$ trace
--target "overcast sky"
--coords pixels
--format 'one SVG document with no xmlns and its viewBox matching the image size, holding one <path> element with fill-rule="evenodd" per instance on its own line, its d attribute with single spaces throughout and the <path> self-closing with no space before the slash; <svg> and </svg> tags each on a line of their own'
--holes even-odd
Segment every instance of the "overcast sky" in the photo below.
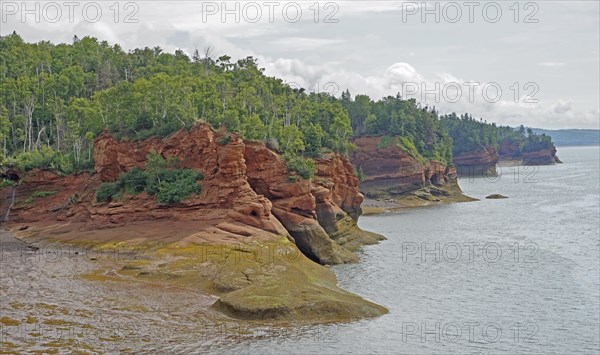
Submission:
<svg viewBox="0 0 600 355">
<path fill-rule="evenodd" d="M 502 124 L 549 128 L 599 128 L 600 64 L 600 10 L 598 1 L 545 1 L 516 3 L 512 1 L 484 2 L 433 2 L 367 1 L 227 2 L 227 14 L 221 2 L 183 1 L 120 1 L 118 14 L 113 1 L 79 2 L 74 6 L 62 2 L 27 2 L 29 13 L 23 11 L 22 2 L 1 0 L 0 34 L 5 35 L 15 30 L 28 42 L 44 40 L 71 43 L 73 36 L 92 36 L 122 45 L 125 49 L 159 46 L 170 52 L 180 48 L 189 53 L 211 46 L 216 56 L 227 54 L 235 59 L 254 55 L 267 73 L 311 90 L 327 91 L 337 94 L 348 88 L 352 94 L 367 94 L 375 99 L 398 93 L 435 106 L 442 112 L 465 112 Z M 102 14 L 97 13 L 96 4 L 101 6 Z M 421 89 L 429 90 L 423 97 Z M 39 22 L 35 17 L 38 6 Z"/>
</svg>

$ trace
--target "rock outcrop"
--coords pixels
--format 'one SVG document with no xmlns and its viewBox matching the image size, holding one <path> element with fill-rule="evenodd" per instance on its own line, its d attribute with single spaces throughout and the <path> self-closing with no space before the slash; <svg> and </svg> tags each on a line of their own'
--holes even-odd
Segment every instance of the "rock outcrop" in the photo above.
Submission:
<svg viewBox="0 0 600 355">
<path fill-rule="evenodd" d="M 557 163 L 562 163 L 556 154 L 557 150 L 553 144 L 550 148 L 527 152 L 522 151 L 517 142 L 511 142 L 507 140 L 503 140 L 499 146 L 500 159 L 517 160 L 522 160 L 523 165 L 551 165 Z"/>
<path fill-rule="evenodd" d="M 261 143 L 244 142 L 238 135 L 211 129 L 207 124 L 199 124 L 188 130 L 181 130 L 162 140 L 154 138 L 139 142 L 118 141 L 105 131 L 96 139 L 94 148 L 95 174 L 63 176 L 47 171 L 30 171 L 17 191 L 17 202 L 11 212 L 9 226 L 31 226 L 26 233 L 62 242 L 106 245 L 114 242 L 152 245 L 153 251 L 146 256 L 160 260 L 167 254 L 192 260 L 199 258 L 194 252 L 180 256 L 181 251 L 200 246 L 226 246 L 227 250 L 251 250 L 255 253 L 266 245 L 271 246 L 287 255 L 302 251 L 301 257 L 280 259 L 273 267 L 273 258 L 264 255 L 251 262 L 236 262 L 226 254 L 211 267 L 212 273 L 198 275 L 197 264 L 176 262 L 187 267 L 173 272 L 203 279 L 204 290 L 222 296 L 215 308 L 242 318 L 275 318 L 303 314 L 310 318 L 341 312 L 340 319 L 353 319 L 386 313 L 385 309 L 336 287 L 335 278 L 329 270 L 307 259 L 323 264 L 335 264 L 356 261 L 358 257 L 352 252 L 362 245 L 375 243 L 384 237 L 363 231 L 356 225 L 363 197 L 358 191 L 358 181 L 349 162 L 339 155 L 331 154 L 317 161 L 317 170 L 314 180 L 305 180 L 288 171 L 282 157 Z M 116 201 L 101 204 L 95 200 L 95 192 L 101 183 L 115 181 L 120 174 L 136 167 L 144 168 L 148 154 L 153 151 L 166 158 L 177 157 L 181 168 L 197 169 L 203 173 L 202 192 L 172 206 L 160 205 L 154 198 L 143 193 L 133 195 L 125 194 Z M 154 267 L 144 271 L 144 275 L 156 274 L 159 279 L 164 272 Z M 3 202 L 9 198 L 8 188 L 2 191 Z M 271 297 L 257 290 L 274 289 Z M 280 298 L 288 305 L 284 311 Z"/>
<path fill-rule="evenodd" d="M 360 191 L 366 194 L 369 198 L 378 199 L 411 199 L 425 203 L 440 202 L 445 199 L 458 201 L 471 199 L 465 197 L 461 192 L 456 180 L 457 172 L 454 167 L 445 165 L 438 161 L 433 160 L 425 161 L 417 159 L 395 144 L 382 144 L 383 136 L 364 136 L 352 139 L 357 148 L 351 153 L 350 158 L 351 163 L 363 172 L 364 178 L 360 185 Z"/>
<path fill-rule="evenodd" d="M 292 236 L 301 250 L 314 260 L 323 264 L 334 264 L 356 261 L 357 257 L 351 251 L 360 246 L 353 243 L 349 250 L 343 247 L 347 240 L 363 240 L 363 244 L 373 244 L 374 240 L 356 226 L 363 197 L 358 191 L 358 181 L 348 160 L 334 153 L 317 161 L 317 171 L 314 180 L 305 180 L 287 171 L 285 162 L 281 156 L 261 143 L 245 143 L 239 136 L 222 131 L 216 132 L 202 123 L 189 130 L 181 130 L 162 140 L 155 138 L 139 142 L 117 141 L 106 131 L 96 139 L 94 149 L 95 173 L 92 177 L 86 174 L 62 177 L 48 171 L 38 171 L 28 174 L 19 193 L 20 197 L 37 190 L 58 192 L 32 204 L 23 204 L 14 209 L 12 221 L 27 222 L 59 220 L 86 222 L 86 229 L 95 230 L 135 222 L 163 220 L 211 222 L 198 232 L 226 232 L 248 226 L 280 236 Z M 154 198 L 145 194 L 127 195 L 120 201 L 101 203 L 95 202 L 95 191 L 101 183 L 115 181 L 119 175 L 135 167 L 143 168 L 149 152 L 155 152 L 164 157 L 177 157 L 181 167 L 203 171 L 202 192 L 189 198 L 174 206 L 166 207 L 157 203 Z M 221 211 L 220 217 L 215 218 L 215 211 Z"/>
<path fill-rule="evenodd" d="M 537 150 L 539 151 L 525 152 L 523 154 L 523 165 L 550 165 L 558 163 L 562 163 L 556 155 L 557 149 L 553 144 L 552 147 L 547 149 Z"/>
<path fill-rule="evenodd" d="M 508 160 L 521 159 L 522 157 L 522 153 L 518 142 L 512 142 L 506 139 L 500 143 L 498 152 L 500 159 L 510 159 Z"/>
<path fill-rule="evenodd" d="M 470 152 L 466 152 L 453 156 L 453 162 L 456 166 L 458 171 L 458 175 L 462 177 L 473 176 L 494 176 L 497 174 L 496 169 L 496 164 L 499 160 L 499 155 L 497 149 L 491 146 L 485 146 L 484 148 L 478 151 Z"/>
<path fill-rule="evenodd" d="M 505 199 L 509 197 L 499 194 L 492 194 L 487 196 L 486 195 L 486 199 Z"/>
<path fill-rule="evenodd" d="M 333 241 L 319 223 L 317 216 L 317 201 L 313 192 L 322 189 L 317 195 L 324 194 L 331 194 L 331 190 L 322 187 L 316 186 L 310 181 L 302 179 L 295 175 L 288 174 L 285 162 L 278 154 L 270 150 L 262 143 L 247 143 L 245 153 L 248 169 L 248 181 L 255 191 L 269 199 L 273 204 L 272 212 L 291 234 L 299 248 L 310 258 L 321 263 L 337 264 L 356 260 L 356 256 Z"/>
<path fill-rule="evenodd" d="M 361 230 L 356 223 L 362 212 L 361 204 L 364 200 L 363 196 L 359 191 L 359 181 L 350 162 L 345 158 L 336 154 L 330 154 L 317 160 L 316 182 L 313 187 L 312 193 L 315 197 L 317 206 L 316 211 L 318 221 L 330 237 L 340 245 L 351 251 L 355 251 L 361 246 L 374 244 L 385 238 L 381 235 Z"/>
</svg>

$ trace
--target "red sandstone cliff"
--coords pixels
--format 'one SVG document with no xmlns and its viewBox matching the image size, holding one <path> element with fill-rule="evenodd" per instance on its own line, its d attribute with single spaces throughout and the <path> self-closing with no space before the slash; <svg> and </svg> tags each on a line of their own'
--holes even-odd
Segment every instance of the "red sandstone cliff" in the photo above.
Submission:
<svg viewBox="0 0 600 355">
<path fill-rule="evenodd" d="M 335 154 L 317 161 L 318 170 L 314 180 L 290 179 L 283 158 L 260 143 L 245 143 L 236 134 L 228 134 L 229 139 L 224 139 L 225 132 L 216 132 L 204 123 L 189 130 L 181 130 L 162 140 L 155 138 L 140 142 L 118 141 L 105 132 L 96 139 L 94 149 L 95 175 L 85 174 L 64 177 L 47 171 L 30 172 L 18 189 L 17 200 L 21 201 L 11 210 L 10 223 L 40 223 L 51 224 L 60 221 L 80 224 L 78 231 L 96 231 L 112 227 L 124 227 L 133 223 L 144 224 L 159 222 L 152 225 L 153 230 L 143 232 L 165 240 L 175 240 L 184 235 L 190 241 L 224 242 L 250 238 L 262 238 L 292 236 L 298 246 L 307 256 L 320 263 L 333 264 L 353 261 L 358 258 L 350 251 L 363 244 L 375 243 L 379 237 L 360 230 L 355 223 L 361 212 L 362 195 L 358 191 L 358 182 L 348 161 Z M 165 207 L 146 194 L 126 195 L 118 201 L 107 203 L 96 203 L 95 191 L 102 182 L 113 181 L 122 173 L 134 167 L 144 167 L 149 151 L 155 151 L 165 157 L 178 157 L 182 168 L 197 169 L 203 173 L 202 192 L 174 206 Z M 37 199 L 25 203 L 33 191 L 58 191 L 55 195 Z M 2 195 L 4 203 L 11 196 L 6 188 Z"/>
<path fill-rule="evenodd" d="M 551 148 L 530 152 L 523 152 L 523 165 L 551 165 L 557 163 L 562 163 L 556 155 L 556 148 L 553 144 Z"/>
<path fill-rule="evenodd" d="M 273 204 L 272 212 L 291 234 L 299 247 L 307 256 L 322 263 L 338 263 L 356 260 L 356 256 L 351 251 L 359 245 L 376 243 L 379 238 L 361 230 L 356 226 L 356 221 L 351 216 L 357 219 L 361 212 L 360 207 L 363 197 L 358 191 L 358 180 L 355 176 L 352 168 L 346 159 L 338 155 L 332 155 L 317 161 L 317 171 L 313 181 L 302 180 L 288 173 L 283 159 L 276 153 L 270 150 L 262 143 L 246 143 L 246 158 L 248 169 L 247 173 L 249 182 L 256 192 L 268 198 Z"/>
<path fill-rule="evenodd" d="M 518 142 L 512 142 L 508 140 L 505 140 L 500 143 L 498 152 L 501 159 L 519 159 L 523 156 Z"/>
<path fill-rule="evenodd" d="M 476 175 L 496 175 L 496 164 L 499 160 L 499 155 L 497 149 L 491 146 L 485 146 L 483 149 L 471 152 L 466 152 L 453 156 L 453 162 L 457 167 L 459 176 Z"/>
<path fill-rule="evenodd" d="M 389 144 L 385 146 L 381 144 L 383 137 L 375 136 L 356 137 L 353 141 L 357 148 L 351 154 L 350 159 L 353 165 L 362 170 L 364 178 L 360 186 L 362 191 L 375 198 L 390 195 L 400 195 L 426 187 L 456 187 L 456 169 L 450 166 L 446 166 L 438 161 L 433 160 L 422 162 L 417 159 L 394 144 Z"/>
</svg>

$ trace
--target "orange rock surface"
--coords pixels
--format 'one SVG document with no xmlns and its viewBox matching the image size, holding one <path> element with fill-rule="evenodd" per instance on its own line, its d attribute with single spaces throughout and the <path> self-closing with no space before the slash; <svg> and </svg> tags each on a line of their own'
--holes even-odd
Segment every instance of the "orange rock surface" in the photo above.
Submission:
<svg viewBox="0 0 600 355">
<path fill-rule="evenodd" d="M 352 140 L 357 149 L 351 153 L 350 159 L 353 164 L 362 170 L 364 177 L 360 187 L 364 191 L 384 190 L 394 194 L 400 194 L 420 188 L 428 185 L 443 186 L 456 179 L 456 169 L 450 166 L 446 166 L 438 161 L 432 160 L 422 162 L 394 144 L 382 145 L 383 136 L 363 136 Z"/>
<path fill-rule="evenodd" d="M 10 211 L 9 225 L 35 224 L 52 227 L 58 239 L 93 237 L 103 239 L 119 238 L 115 232 L 123 230 L 150 240 L 222 243 L 293 237 L 297 246 L 308 256 L 319 263 L 332 264 L 354 261 L 358 258 L 351 252 L 333 239 L 341 229 L 354 237 L 353 249 L 366 234 L 356 226 L 363 197 L 358 191 L 358 181 L 349 162 L 341 156 L 333 154 L 317 161 L 317 172 L 313 182 L 288 173 L 285 162 L 281 156 L 261 143 L 245 142 L 237 135 L 211 129 L 207 124 L 199 124 L 189 130 L 180 130 L 164 139 L 152 138 L 141 142 L 118 141 L 105 131 L 96 139 L 94 147 L 95 174 L 61 176 L 49 171 L 30 171 L 17 189 L 17 202 Z M 120 200 L 107 203 L 95 202 L 95 192 L 102 182 L 115 181 L 120 174 L 136 167 L 144 168 L 147 156 L 153 150 L 165 158 L 178 157 L 182 167 L 201 171 L 204 177 L 200 182 L 203 191 L 173 206 L 162 205 L 144 193 L 133 195 L 125 194 Z M 6 214 L 12 194 L 9 188 L 2 191 L 2 214 Z M 54 195 L 36 198 L 30 196 L 35 191 L 57 191 Z M 359 244 L 370 244 L 379 239 L 370 237 Z M 339 228 L 336 223 L 343 220 L 351 226 Z"/>
</svg>

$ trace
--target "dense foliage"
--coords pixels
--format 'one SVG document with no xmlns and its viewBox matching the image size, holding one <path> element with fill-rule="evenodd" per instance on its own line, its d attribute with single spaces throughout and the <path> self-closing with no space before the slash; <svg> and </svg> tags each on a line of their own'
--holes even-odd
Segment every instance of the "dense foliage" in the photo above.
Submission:
<svg viewBox="0 0 600 355">
<path fill-rule="evenodd" d="M 498 136 L 499 130 L 495 123 L 489 124 L 481 120 L 477 120 L 468 114 L 457 116 L 455 112 L 441 117 L 443 127 L 447 130 L 453 141 L 453 154 L 458 155 L 465 152 L 478 151 L 487 146 L 492 146 L 497 148 L 498 142 Z"/>
<path fill-rule="evenodd" d="M 316 166 L 315 162 L 311 159 L 306 158 L 298 156 L 284 155 L 288 172 L 294 172 L 298 175 L 305 179 L 309 180 L 313 178 L 316 170 Z"/>
<path fill-rule="evenodd" d="M 133 139 L 142 139 L 151 136 L 165 136 L 178 129 L 188 127 L 199 121 L 207 122 L 216 128 L 222 125 L 249 140 L 274 141 L 281 153 L 317 157 L 325 151 L 347 153 L 352 132 L 347 112 L 336 98 L 324 93 L 307 93 L 302 89 L 292 88 L 280 79 L 265 76 L 252 56 L 232 63 L 230 57 L 222 56 L 215 60 L 208 53 L 201 58 L 197 52 L 190 59 L 184 52 L 164 53 L 160 47 L 137 49 L 126 52 L 119 46 L 89 37 L 79 39 L 75 37 L 72 44 L 53 44 L 49 42 L 26 43 L 15 33 L 0 38 L 0 137 L 3 157 L 9 156 L 19 162 L 21 155 L 46 149 L 52 149 L 53 160 L 62 162 L 53 166 L 66 172 L 92 166 L 92 140 L 106 127 L 118 137 L 128 136 Z"/>
<path fill-rule="evenodd" d="M 553 145 L 552 138 L 544 133 L 538 135 L 533 132 L 532 129 L 528 128 L 527 131 L 528 134 L 527 137 L 522 145 L 521 150 L 523 152 L 530 152 L 542 150 L 551 148 Z M 523 128 L 522 125 L 519 132 L 522 132 Z"/>
<path fill-rule="evenodd" d="M 454 113 L 450 114 L 441 116 L 441 122 L 443 127 L 447 130 L 453 141 L 453 154 L 456 155 L 467 152 L 480 151 L 486 146 L 490 146 L 498 149 L 500 144 L 505 141 L 518 146 L 520 152 L 527 152 L 550 148 L 553 144 L 551 138 L 545 134 L 537 135 L 530 129 L 526 130 L 523 125 L 516 129 L 506 126 L 498 126 L 494 123 L 489 123 L 481 119 L 477 120 L 468 114 L 458 116 Z"/>
<path fill-rule="evenodd" d="M 148 155 L 148 159 L 144 170 L 136 167 L 120 175 L 116 182 L 107 182 L 102 184 L 96 191 L 96 200 L 99 202 L 107 202 L 117 198 L 124 192 L 131 194 L 136 194 L 144 192 L 151 196 L 156 196 L 156 200 L 162 204 L 172 204 L 177 203 L 193 194 L 197 194 L 201 192 L 201 186 L 196 182 L 202 178 L 202 174 L 196 170 L 190 169 L 177 169 L 178 162 L 172 158 L 165 161 L 159 154 L 152 152 Z"/>
<path fill-rule="evenodd" d="M 160 47 L 136 49 L 126 52 L 118 44 L 112 45 L 92 37 L 74 38 L 72 44 L 26 43 L 15 33 L 0 38 L 0 164 L 8 159 L 25 171 L 38 167 L 53 169 L 65 174 L 93 168 L 92 150 L 95 137 L 106 127 L 114 136 L 142 139 L 152 136 L 163 137 L 178 129 L 190 127 L 197 122 L 206 122 L 217 128 L 224 125 L 228 130 L 238 132 L 247 140 L 260 140 L 284 154 L 289 170 L 309 179 L 314 173 L 314 162 L 309 160 L 331 150 L 345 155 L 352 146 L 350 139 L 352 135 L 376 135 L 388 137 L 387 141 L 404 149 L 419 160 L 436 159 L 449 164 L 453 154 L 497 144 L 502 139 L 517 140 L 524 150 L 534 149 L 551 144 L 548 137 L 522 133 L 509 128 L 474 120 L 468 115 L 458 117 L 454 114 L 440 117 L 434 108 L 422 107 L 414 99 L 404 100 L 398 95 L 374 101 L 364 94 L 353 97 L 346 90 L 339 99 L 325 93 L 308 93 L 285 84 L 281 79 L 266 76 L 252 56 L 233 63 L 228 55 L 213 59 L 209 49 L 201 56 L 197 50 L 191 58 L 181 50 L 166 54 Z M 137 171 L 123 178 L 132 192 L 140 189 L 143 174 Z M 119 187 L 106 185 L 102 188 L 101 199 L 110 198 Z M 163 176 L 161 181 L 171 181 L 174 189 L 183 189 L 177 181 L 186 180 L 181 176 L 175 177 Z M 165 200 L 175 200 L 180 196 L 164 196 Z M 227 144 L 229 140 L 225 135 L 219 144 Z M 161 188 L 155 187 L 157 196 Z"/>
<path fill-rule="evenodd" d="M 358 95 L 353 99 L 348 91 L 342 94 L 340 100 L 342 104 L 348 111 L 354 135 L 380 135 L 396 137 L 395 143 L 417 158 L 435 159 L 448 163 L 452 160 L 452 141 L 441 125 L 438 115 L 434 108 L 422 107 L 414 99 L 404 100 L 399 95 L 386 97 L 378 101 L 372 101 L 367 95 Z"/>
</svg>

